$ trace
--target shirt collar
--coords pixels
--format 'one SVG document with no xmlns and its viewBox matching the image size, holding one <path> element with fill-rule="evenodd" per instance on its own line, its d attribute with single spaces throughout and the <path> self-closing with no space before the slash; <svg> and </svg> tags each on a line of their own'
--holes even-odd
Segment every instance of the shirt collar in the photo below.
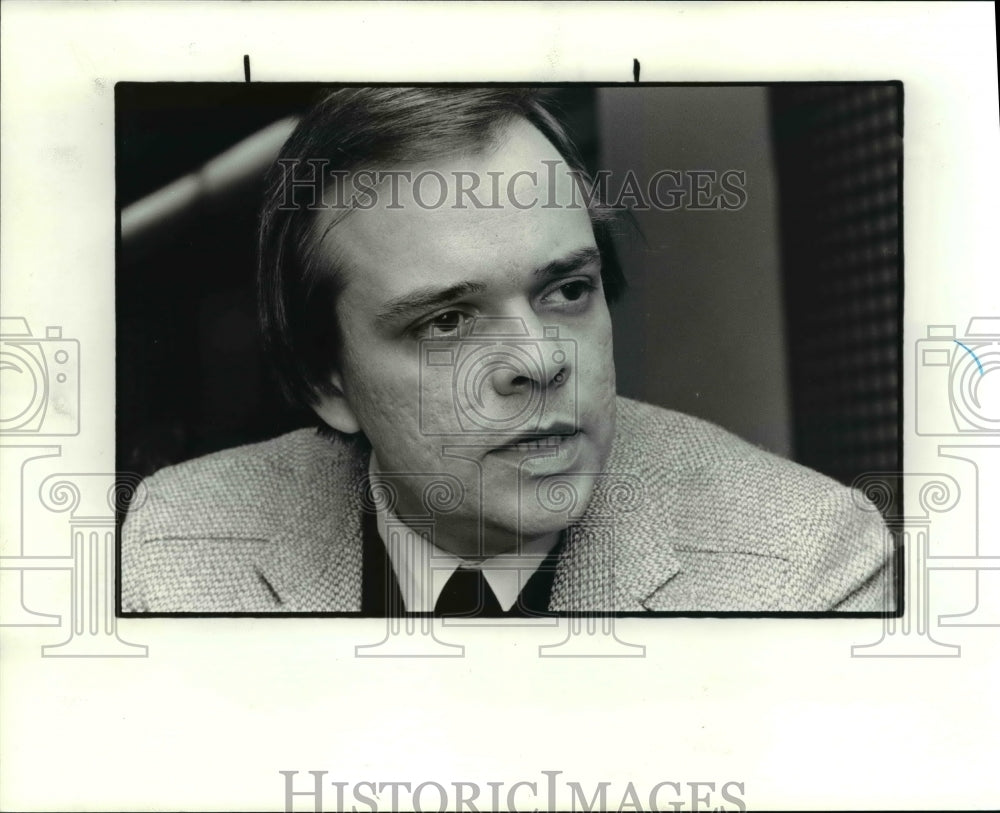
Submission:
<svg viewBox="0 0 1000 813">
<path fill-rule="evenodd" d="M 378 532 L 385 546 L 400 588 L 405 608 L 408 612 L 433 612 L 437 600 L 449 579 L 459 567 L 481 569 L 484 577 L 505 613 L 513 607 L 525 584 L 538 569 L 559 540 L 559 533 L 523 543 L 519 550 L 501 554 L 484 560 L 465 560 L 433 544 L 430 540 L 430 531 L 420 529 L 418 523 L 408 524 L 401 521 L 392 510 L 378 510 L 376 514 Z M 376 483 L 378 476 L 378 465 L 373 451 L 370 459 L 369 472 L 372 481 Z"/>
</svg>

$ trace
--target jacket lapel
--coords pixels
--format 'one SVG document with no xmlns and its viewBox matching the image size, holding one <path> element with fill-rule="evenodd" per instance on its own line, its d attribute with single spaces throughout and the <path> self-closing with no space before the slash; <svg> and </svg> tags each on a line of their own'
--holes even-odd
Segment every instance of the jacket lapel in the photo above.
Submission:
<svg viewBox="0 0 1000 813">
<path fill-rule="evenodd" d="M 362 567 L 361 524 L 362 500 L 360 487 L 367 469 L 368 456 L 360 446 L 316 436 L 314 451 L 292 475 L 296 482 L 283 484 L 286 493 L 301 495 L 281 516 L 281 523 L 272 530 L 271 543 L 261 550 L 256 561 L 258 571 L 278 597 L 284 611 L 318 612 L 360 612 Z"/>
<path fill-rule="evenodd" d="M 559 564 L 549 609 L 558 611 L 624 612 L 655 609 L 654 594 L 680 571 L 680 562 L 674 549 L 678 536 L 668 510 L 671 501 L 668 494 L 653 488 L 630 471 L 610 469 L 597 478 L 593 496 L 584 515 L 568 529 L 569 537 Z"/>
</svg>

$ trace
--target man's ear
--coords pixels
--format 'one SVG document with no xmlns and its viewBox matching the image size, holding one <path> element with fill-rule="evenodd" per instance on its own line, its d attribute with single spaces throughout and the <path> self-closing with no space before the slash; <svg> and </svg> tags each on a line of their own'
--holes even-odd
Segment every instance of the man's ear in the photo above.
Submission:
<svg viewBox="0 0 1000 813">
<path fill-rule="evenodd" d="M 360 432 L 360 426 L 356 416 L 348 401 L 344 391 L 342 379 L 339 373 L 333 372 L 330 378 L 330 386 L 326 391 L 317 393 L 318 401 L 312 408 L 323 421 L 334 429 L 346 434 L 354 434 Z"/>
</svg>

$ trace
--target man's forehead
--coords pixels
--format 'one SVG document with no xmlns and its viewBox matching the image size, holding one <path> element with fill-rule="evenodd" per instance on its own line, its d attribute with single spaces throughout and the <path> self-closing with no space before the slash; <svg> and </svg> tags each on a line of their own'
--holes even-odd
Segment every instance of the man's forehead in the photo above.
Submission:
<svg viewBox="0 0 1000 813">
<path fill-rule="evenodd" d="M 320 231 L 324 232 L 322 248 L 338 258 L 343 265 L 371 274 L 381 269 L 394 270 L 393 278 L 368 280 L 396 290 L 404 281 L 396 276 L 404 268 L 415 277 L 462 279 L 464 272 L 472 273 L 487 263 L 497 271 L 514 270 L 527 265 L 539 265 L 593 242 L 593 229 L 572 169 L 542 133 L 527 121 L 518 119 L 502 131 L 489 147 L 477 153 L 451 154 L 436 160 L 392 168 L 395 178 L 385 173 L 365 202 L 370 208 L 356 208 L 328 228 L 323 221 L 335 215 L 320 212 Z"/>
<path fill-rule="evenodd" d="M 534 191 L 542 203 L 581 206 L 581 198 L 577 186 L 576 172 L 543 133 L 524 118 L 515 118 L 500 127 L 478 147 L 442 152 L 438 157 L 388 166 L 376 163 L 356 168 L 347 178 L 337 180 L 342 186 L 339 198 L 350 197 L 345 193 L 365 188 L 360 207 L 349 207 L 349 215 L 360 211 L 390 211 L 411 210 L 416 214 L 444 209 L 467 210 L 474 216 L 482 211 L 525 211 L 525 201 L 532 201 Z M 474 190 L 475 198 L 485 203 L 485 209 L 477 208 L 472 199 Z M 499 192 L 495 199 L 487 194 L 496 188 Z"/>
</svg>

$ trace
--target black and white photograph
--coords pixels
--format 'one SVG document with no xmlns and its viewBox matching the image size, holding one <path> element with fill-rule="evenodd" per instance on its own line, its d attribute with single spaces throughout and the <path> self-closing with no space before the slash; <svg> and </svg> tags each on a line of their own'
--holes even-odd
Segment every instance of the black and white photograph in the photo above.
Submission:
<svg viewBox="0 0 1000 813">
<path fill-rule="evenodd" d="M 1000 667 L 1000 300 L 996 283 L 1000 164 L 994 3 L 422 2 L 0 0 L 0 809 L 24 811 L 664 811 L 987 809 L 993 806 Z"/>
<path fill-rule="evenodd" d="M 119 469 L 143 477 L 122 532 L 121 597 L 123 613 L 267 612 L 519 616 L 553 612 L 892 612 L 895 608 L 894 541 L 877 508 L 852 484 L 866 472 L 899 470 L 902 84 L 893 82 L 716 86 L 460 85 L 315 87 L 259 84 L 120 84 L 116 89 L 116 162 L 121 231 L 117 276 Z"/>
</svg>

